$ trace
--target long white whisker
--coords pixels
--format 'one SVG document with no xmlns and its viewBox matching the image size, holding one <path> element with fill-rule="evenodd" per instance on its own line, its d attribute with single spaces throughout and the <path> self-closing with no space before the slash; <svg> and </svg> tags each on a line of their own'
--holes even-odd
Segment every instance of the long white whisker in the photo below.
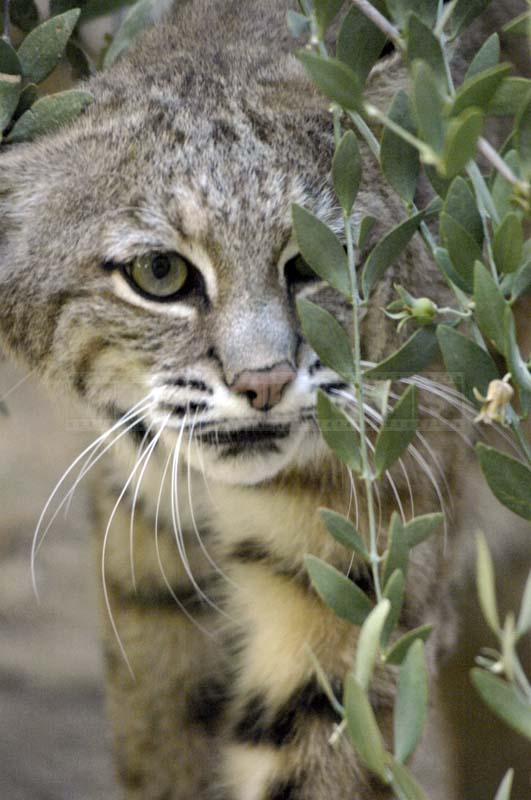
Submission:
<svg viewBox="0 0 531 800">
<path fill-rule="evenodd" d="M 113 508 L 109 518 L 103 538 L 101 562 L 101 571 L 103 588 L 104 600 L 110 623 L 118 645 L 131 676 L 134 680 L 135 677 L 121 638 L 119 634 L 112 610 L 106 580 L 106 554 L 110 530 L 120 504 L 139 468 L 145 460 L 149 459 L 151 453 L 148 449 L 135 464 Z M 163 429 L 161 428 L 158 432 L 154 441 L 153 448 L 160 438 Z"/>
<path fill-rule="evenodd" d="M 122 418 L 112 425 L 112 427 L 99 436 L 89 445 L 76 458 L 67 469 L 56 484 L 45 505 L 41 513 L 37 523 L 32 542 L 30 561 L 31 578 L 34 594 L 39 603 L 39 596 L 36 579 L 35 564 L 36 555 L 49 528 L 48 526 L 45 533 L 41 536 L 41 529 L 48 510 L 55 497 L 66 479 L 80 462 L 90 453 L 132 417 L 139 413 L 140 410 L 145 411 L 150 405 L 149 399 L 151 394 L 149 394 L 130 409 Z M 58 515 L 55 513 L 54 518 Z"/>
<path fill-rule="evenodd" d="M 194 511 L 192 493 L 191 460 L 191 449 L 195 424 L 197 419 L 197 411 L 188 434 L 189 436 L 187 454 L 187 478 L 188 500 L 193 529 L 197 540 L 201 550 L 208 562 L 218 574 L 222 577 L 233 586 L 237 586 L 225 573 L 211 556 L 206 547 L 201 536 L 196 520 Z M 225 611 L 215 604 L 212 606 L 225 616 L 229 616 Z M 209 599 L 201 590 L 201 595 L 211 604 Z"/>
<path fill-rule="evenodd" d="M 168 422 L 171 417 L 171 411 L 161 425 L 159 436 L 153 439 L 146 450 L 147 456 L 145 460 L 136 483 L 132 504 L 130 518 L 129 541 L 129 553 L 130 567 L 133 590 L 137 592 L 136 571 L 134 561 L 134 520 L 138 497 L 145 473 L 150 461 L 152 455 Z M 137 453 L 137 461 L 143 457 L 143 447 L 154 424 L 152 420 L 145 434 Z"/>
<path fill-rule="evenodd" d="M 35 556 L 37 555 L 48 533 L 54 522 L 64 505 L 70 503 L 74 493 L 83 478 L 101 459 L 112 447 L 141 421 L 144 419 L 145 415 L 136 417 L 130 425 L 111 440 L 97 456 L 94 455 L 90 457 L 90 463 L 85 462 L 85 465 L 69 491 L 65 495 L 57 507 L 45 528 L 35 549 Z M 95 452 L 101 447 L 102 443 L 100 443 Z"/>
<path fill-rule="evenodd" d="M 170 595 L 180 610 L 194 626 L 209 638 L 216 639 L 215 634 L 203 627 L 189 612 L 176 594 L 168 578 L 163 565 L 160 551 L 159 536 L 159 519 L 162 495 L 173 454 L 174 453 L 170 450 L 163 472 L 159 491 L 157 501 L 155 516 L 155 545 L 156 555 L 160 572 Z"/>
<path fill-rule="evenodd" d="M 146 418 L 146 413 L 153 405 L 152 401 L 145 408 L 138 411 L 139 416 L 136 416 L 131 424 L 125 429 L 108 445 L 104 448 L 102 452 L 99 452 L 106 442 L 100 442 L 93 452 L 89 454 L 78 475 L 72 486 L 66 494 L 64 499 L 66 503 L 65 510 L 65 517 L 68 513 L 76 490 L 80 483 L 86 475 L 91 470 L 104 454 L 108 452 L 118 441 Z"/>
<path fill-rule="evenodd" d="M 204 597 L 204 593 L 195 578 L 191 569 L 186 551 L 184 540 L 184 535 L 180 515 L 178 494 L 179 490 L 179 461 L 185 427 L 186 427 L 186 415 L 185 415 L 174 452 L 172 467 L 171 508 L 172 522 L 178 551 L 186 573 L 193 587 L 198 594 Z M 211 606 L 212 602 L 208 598 L 204 598 Z"/>
</svg>

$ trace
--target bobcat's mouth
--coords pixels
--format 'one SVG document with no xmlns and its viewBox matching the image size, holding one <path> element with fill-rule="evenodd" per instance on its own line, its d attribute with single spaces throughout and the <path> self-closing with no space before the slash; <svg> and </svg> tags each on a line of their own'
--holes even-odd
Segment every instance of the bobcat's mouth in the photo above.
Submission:
<svg viewBox="0 0 531 800">
<path fill-rule="evenodd" d="M 233 448 L 238 447 L 251 447 L 255 445 L 260 445 L 272 443 L 279 439 L 285 439 L 290 435 L 292 426 L 288 424 L 262 424 L 258 426 L 230 429 L 214 429 L 203 433 L 199 432 L 195 433 L 195 437 L 200 443 L 219 447 L 228 446 Z"/>
</svg>

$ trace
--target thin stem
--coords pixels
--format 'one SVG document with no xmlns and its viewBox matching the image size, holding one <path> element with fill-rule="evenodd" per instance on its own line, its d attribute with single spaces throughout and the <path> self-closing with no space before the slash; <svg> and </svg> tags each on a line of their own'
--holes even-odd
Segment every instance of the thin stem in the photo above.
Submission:
<svg viewBox="0 0 531 800">
<path fill-rule="evenodd" d="M 351 222 L 348 214 L 343 209 L 343 220 L 346 238 L 348 262 L 352 299 L 354 381 L 354 385 L 358 411 L 358 421 L 360 441 L 360 451 L 362 466 L 362 479 L 364 484 L 367 502 L 369 530 L 369 551 L 371 567 L 377 600 L 381 599 L 382 595 L 379 571 L 380 560 L 377 547 L 377 531 L 375 510 L 374 506 L 373 477 L 367 446 L 367 434 L 365 422 L 365 393 L 361 360 L 361 343 L 359 309 L 361 305 L 356 268 L 355 253 Z M 341 138 L 340 109 L 334 109 L 334 126 L 335 144 L 337 149 Z"/>
<path fill-rule="evenodd" d="M 405 46 L 398 29 L 394 26 L 367 0 L 350 0 L 366 17 L 372 21 L 374 25 L 382 31 L 400 50 L 404 50 Z"/>
<path fill-rule="evenodd" d="M 3 0 L 3 32 L 2 39 L 11 44 L 10 27 L 10 0 Z"/>
<path fill-rule="evenodd" d="M 380 146 L 377 138 L 367 124 L 360 115 L 355 112 L 349 112 L 349 116 L 356 127 L 358 131 L 365 141 L 374 157 L 379 163 L 380 155 Z"/>
<path fill-rule="evenodd" d="M 376 119 L 401 138 L 419 151 L 425 163 L 436 164 L 439 159 L 433 150 L 424 142 L 396 123 L 383 112 L 372 104 L 366 103 L 365 110 L 368 116 Z"/>
<path fill-rule="evenodd" d="M 492 146 L 484 137 L 480 137 L 478 144 L 478 148 L 481 153 L 498 172 L 503 177 L 510 183 L 515 186 L 526 188 L 527 184 L 520 180 Z"/>
</svg>

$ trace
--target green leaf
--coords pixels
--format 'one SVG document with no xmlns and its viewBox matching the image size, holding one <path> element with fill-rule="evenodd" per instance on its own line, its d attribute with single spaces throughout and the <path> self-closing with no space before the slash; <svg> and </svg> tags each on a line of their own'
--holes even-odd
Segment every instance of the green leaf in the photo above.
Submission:
<svg viewBox="0 0 531 800">
<path fill-rule="evenodd" d="M 379 477 L 396 462 L 407 448 L 416 435 L 418 422 L 418 393 L 415 385 L 409 385 L 405 391 L 386 418 L 376 440 L 374 459 L 377 477 Z"/>
<path fill-rule="evenodd" d="M 531 260 L 521 266 L 517 273 L 514 273 L 509 276 L 511 280 L 510 286 L 511 298 L 513 302 L 521 296 L 528 292 L 531 288 Z"/>
<path fill-rule="evenodd" d="M 491 629 L 495 634 L 499 634 L 500 630 L 500 623 L 497 605 L 494 568 L 487 542 L 483 534 L 479 533 L 476 538 L 476 579 L 480 606 L 484 617 Z"/>
<path fill-rule="evenodd" d="M 385 623 L 391 608 L 391 604 L 388 599 L 382 599 L 368 615 L 361 628 L 357 644 L 355 666 L 355 676 L 358 683 L 364 690 L 368 691 L 374 670 L 380 646 L 380 641 Z"/>
<path fill-rule="evenodd" d="M 24 77 L 34 83 L 39 83 L 45 79 L 58 64 L 64 52 L 69 39 L 79 18 L 80 9 L 73 9 L 48 20 L 31 31 L 22 43 L 18 50 L 18 56 L 21 64 Z"/>
<path fill-rule="evenodd" d="M 471 681 L 487 706 L 504 722 L 526 738 L 531 739 L 531 704 L 525 702 L 512 686 L 495 676 L 479 668 L 473 668 L 471 672 Z"/>
<path fill-rule="evenodd" d="M 363 87 L 371 69 L 378 59 L 385 44 L 386 36 L 357 8 L 352 5 L 342 24 L 337 41 L 337 58 L 344 63 L 358 76 L 360 87 Z"/>
<path fill-rule="evenodd" d="M 392 574 L 385 585 L 383 596 L 388 599 L 391 605 L 391 609 L 385 623 L 381 638 L 382 644 L 385 647 L 399 620 L 403 605 L 405 592 L 405 579 L 401 570 L 397 569 Z"/>
<path fill-rule="evenodd" d="M 519 162 L 524 176 L 528 178 L 531 176 L 531 93 L 528 99 L 520 111 L 516 120 L 516 146 Z"/>
<path fill-rule="evenodd" d="M 361 159 L 357 139 L 353 131 L 347 131 L 343 136 L 333 158 L 332 173 L 335 191 L 341 206 L 347 215 L 350 215 L 353 206 L 359 189 L 362 174 Z M 348 263 L 347 261 L 345 273 L 348 279 Z M 350 280 L 348 280 L 349 292 L 350 297 Z"/>
<path fill-rule="evenodd" d="M 445 178 L 443 178 L 436 168 L 428 164 L 424 164 L 424 170 L 429 181 L 432 187 L 441 198 L 445 198 L 447 194 L 451 181 Z"/>
<path fill-rule="evenodd" d="M 487 270 L 482 263 L 476 262 L 474 273 L 474 295 L 476 320 L 482 332 L 495 346 L 499 353 L 504 354 L 506 349 L 505 342 L 504 312 L 507 305 L 502 293 Z"/>
<path fill-rule="evenodd" d="M 471 24 L 475 18 L 481 14 L 487 7 L 492 0 L 459 0 L 452 15 L 452 37 L 456 37 L 460 32 Z"/>
<path fill-rule="evenodd" d="M 13 47 L 8 42 L 1 38 L 0 39 L 0 72 L 4 75 L 11 75 L 20 76 L 22 73 L 22 68 L 17 54 Z"/>
<path fill-rule="evenodd" d="M 474 108 L 469 108 L 456 117 L 450 120 L 445 141 L 442 170 L 446 177 L 453 177 L 466 167 L 467 163 L 475 157 L 478 140 L 483 130 L 484 116 L 482 112 Z"/>
<path fill-rule="evenodd" d="M 498 65 L 500 57 L 500 41 L 498 33 L 494 33 L 485 41 L 473 59 L 464 77 L 464 84 L 481 73 Z"/>
<path fill-rule="evenodd" d="M 161 7 L 160 0 L 140 0 L 134 3 L 125 16 L 121 25 L 114 37 L 112 42 L 105 55 L 103 65 L 105 69 L 109 68 L 132 44 L 137 37 L 145 30 L 151 26 L 156 20 Z"/>
<path fill-rule="evenodd" d="M 321 360 L 328 366 L 348 381 L 353 380 L 353 362 L 350 341 L 345 331 L 333 316 L 319 306 L 304 298 L 300 298 L 297 302 L 297 309 L 302 325 L 304 335 Z"/>
<path fill-rule="evenodd" d="M 320 35 L 323 36 L 343 5 L 344 0 L 313 0 L 313 7 Z"/>
<path fill-rule="evenodd" d="M 374 367 L 367 369 L 363 376 L 370 380 L 392 380 L 407 377 L 418 373 L 430 365 L 439 353 L 438 341 L 433 327 L 425 327 L 416 331 L 405 343 L 401 348 Z"/>
<path fill-rule="evenodd" d="M 518 215 L 513 212 L 505 216 L 495 234 L 493 245 L 493 252 L 496 265 L 501 272 L 508 273 L 516 271 L 522 261 L 524 240 L 522 223 Z"/>
<path fill-rule="evenodd" d="M 492 186 L 491 192 L 493 201 L 501 219 L 507 214 L 513 210 L 513 205 L 512 201 L 513 195 L 513 186 L 497 171 Z M 520 172 L 520 167 L 516 151 L 512 150 L 505 155 L 503 159 L 517 177 L 521 177 Z"/>
<path fill-rule="evenodd" d="M 413 66 L 413 105 L 420 135 L 431 147 L 435 152 L 440 154 L 443 150 L 445 138 L 445 130 L 443 120 L 443 99 L 440 94 L 438 84 L 433 72 L 428 65 L 423 62 L 415 62 Z"/>
<path fill-rule="evenodd" d="M 492 492 L 502 504 L 523 518 L 531 521 L 531 470 L 525 465 L 509 456 L 483 444 L 478 444 L 476 448 L 482 471 Z"/>
<path fill-rule="evenodd" d="M 437 336 L 447 372 L 460 392 L 470 401 L 477 402 L 473 392 L 474 386 L 481 394 L 486 395 L 489 383 L 499 377 L 497 369 L 490 355 L 472 340 L 459 333 L 449 326 L 439 325 L 437 329 Z"/>
<path fill-rule="evenodd" d="M 311 20 L 306 16 L 291 9 L 289 9 L 287 13 L 287 21 L 290 32 L 295 38 L 306 36 L 311 32 Z"/>
<path fill-rule="evenodd" d="M 365 593 L 343 574 L 325 562 L 309 554 L 305 559 L 305 565 L 311 579 L 312 585 L 325 604 L 333 610 L 337 616 L 355 625 L 362 625 L 373 607 L 371 602 Z"/>
<path fill-rule="evenodd" d="M 43 97 L 37 101 L 18 120 L 7 138 L 9 142 L 29 141 L 45 133 L 51 132 L 79 115 L 93 100 L 93 96 L 88 92 L 77 90 L 70 90 Z"/>
<path fill-rule="evenodd" d="M 400 256 L 417 230 L 425 215 L 423 210 L 393 228 L 376 244 L 366 260 L 362 273 L 362 283 L 364 295 L 367 299 L 374 286 L 380 279 L 385 272 Z"/>
<path fill-rule="evenodd" d="M 388 759 L 388 765 L 392 775 L 392 787 L 396 794 L 398 800 L 428 800 L 427 796 L 415 779 L 407 767 L 393 759 Z"/>
<path fill-rule="evenodd" d="M 433 629 L 432 625 L 427 624 L 413 629 L 396 641 L 385 655 L 385 662 L 392 665 L 398 665 L 402 663 L 413 643 L 418 639 L 426 642 Z"/>
<path fill-rule="evenodd" d="M 297 57 L 303 64 L 311 78 L 325 95 L 346 110 L 361 111 L 363 105 L 360 82 L 356 74 L 342 62 L 333 58 L 328 59 L 304 50 L 297 53 Z"/>
<path fill-rule="evenodd" d="M 319 390 L 317 397 L 317 410 L 320 428 L 324 439 L 340 460 L 355 472 L 361 472 L 362 467 L 358 433 L 343 410 L 333 403 L 325 393 Z"/>
<path fill-rule="evenodd" d="M 332 510 L 326 509 L 320 509 L 320 515 L 328 531 L 337 541 L 348 549 L 356 552 L 364 561 L 369 562 L 369 554 L 365 542 L 352 523 L 348 518 Z"/>
<path fill-rule="evenodd" d="M 428 676 L 423 642 L 417 639 L 411 646 L 400 669 L 399 680 L 394 712 L 394 727 L 395 757 L 399 763 L 406 763 L 415 750 L 421 738 L 427 715 L 428 689 Z"/>
<path fill-rule="evenodd" d="M 381 141 L 380 158 L 381 167 L 385 177 L 390 184 L 407 203 L 411 203 L 414 199 L 420 168 L 420 160 L 418 150 L 388 128 L 384 127 Z M 390 119 L 412 134 L 416 134 L 416 128 L 413 118 L 411 102 L 407 94 L 401 90 L 395 95 L 388 114 Z"/>
<path fill-rule="evenodd" d="M 355 678 L 353 674 L 348 674 L 346 682 L 344 703 L 349 734 L 362 761 L 368 769 L 380 778 L 384 783 L 388 783 L 386 764 L 385 746 L 372 709 L 366 694 Z"/>
<path fill-rule="evenodd" d="M 390 521 L 387 553 L 385 561 L 382 579 L 385 586 L 393 573 L 397 569 L 401 571 L 405 579 L 407 575 L 409 555 L 409 546 L 404 531 L 404 527 L 400 517 L 396 512 L 393 512 Z"/>
<path fill-rule="evenodd" d="M 293 224 L 298 244 L 302 255 L 313 271 L 348 298 L 352 297 L 351 292 L 348 261 L 343 245 L 333 231 L 323 222 L 310 212 L 300 206 L 294 204 L 292 208 Z"/>
<path fill-rule="evenodd" d="M 2 132 L 9 124 L 18 104 L 21 91 L 21 78 L 17 75 L 4 74 L 4 78 L 0 80 L 0 141 Z"/>
<path fill-rule="evenodd" d="M 509 769 L 505 775 L 499 787 L 494 800 L 510 800 L 511 793 L 514 774 L 514 769 Z"/>
<path fill-rule="evenodd" d="M 519 392 L 520 404 L 523 414 L 526 415 L 531 411 L 531 374 L 521 355 L 516 336 L 516 329 L 514 316 L 510 307 L 506 306 L 503 320 L 504 324 L 506 349 L 505 354 L 507 362 L 512 378 L 513 382 L 518 388 Z"/>
<path fill-rule="evenodd" d="M 420 60 L 430 68 L 442 92 L 446 91 L 447 83 L 445 61 L 439 38 L 432 31 L 414 12 L 409 18 L 407 41 L 407 54 L 409 63 L 413 64 L 416 60 Z"/>
<path fill-rule="evenodd" d="M 531 89 L 531 79 L 520 77 L 510 77 L 505 79 L 496 92 L 490 103 L 488 108 L 489 114 L 493 114 L 499 116 L 516 115 L 523 104 Z"/>
<path fill-rule="evenodd" d="M 454 268 L 468 292 L 472 292 L 474 264 L 482 259 L 482 250 L 475 240 L 461 224 L 447 214 L 442 212 L 440 219 L 440 227 L 441 239 L 447 250 Z"/>
<path fill-rule="evenodd" d="M 360 250 L 362 250 L 366 247 L 369 240 L 370 234 L 378 220 L 374 217 L 370 215 L 365 215 L 362 219 L 358 229 L 357 244 Z"/>
<path fill-rule="evenodd" d="M 451 182 L 443 207 L 443 212 L 457 222 L 476 242 L 481 248 L 484 238 L 484 234 L 482 220 L 477 207 L 476 199 L 467 182 L 463 177 L 458 176 Z"/>
<path fill-rule="evenodd" d="M 444 514 L 437 512 L 416 517 L 408 522 L 404 526 L 404 534 L 409 548 L 411 549 L 424 541 L 431 536 L 444 521 Z"/>
<path fill-rule="evenodd" d="M 511 20 L 503 26 L 502 31 L 509 34 L 514 35 L 529 36 L 529 32 L 531 27 L 531 10 L 524 12 Z"/>
<path fill-rule="evenodd" d="M 524 636 L 526 634 L 531 630 L 531 572 L 530 570 L 526 583 L 523 596 L 517 623 L 517 633 L 518 637 Z"/>
<path fill-rule="evenodd" d="M 434 251 L 435 260 L 441 272 L 445 277 L 446 279 L 454 284 L 463 292 L 468 293 L 472 293 L 472 285 L 469 275 L 466 279 L 459 274 L 454 268 L 447 249 L 440 247 L 436 247 Z"/>
<path fill-rule="evenodd" d="M 405 27 L 409 15 L 413 12 L 427 25 L 432 27 L 437 17 L 437 10 L 438 0 L 387 0 L 387 6 L 396 23 L 401 27 Z"/>
<path fill-rule="evenodd" d="M 460 114 L 471 107 L 476 107 L 483 110 L 487 109 L 491 101 L 500 87 L 503 81 L 507 76 L 511 69 L 511 65 L 507 64 L 500 64 L 485 71 L 466 80 L 457 92 L 453 102 L 451 114 L 455 116 Z"/>
</svg>

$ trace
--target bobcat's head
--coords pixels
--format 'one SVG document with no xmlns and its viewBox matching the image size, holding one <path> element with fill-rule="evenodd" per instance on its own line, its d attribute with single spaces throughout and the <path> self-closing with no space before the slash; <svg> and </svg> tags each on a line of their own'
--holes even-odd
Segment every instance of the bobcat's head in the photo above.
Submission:
<svg viewBox="0 0 531 800">
<path fill-rule="evenodd" d="M 60 132 L 27 145 L 8 148 L 0 158 L 0 329 L 7 347 L 55 384 L 69 389 L 107 421 L 135 409 L 127 421 L 141 423 L 162 441 L 192 441 L 182 454 L 209 475 L 228 482 L 252 483 L 271 477 L 285 467 L 315 460 L 324 450 L 315 421 L 316 388 L 337 388 L 338 376 L 323 367 L 302 336 L 295 310 L 296 297 L 307 295 L 347 323 L 351 312 L 343 299 L 319 280 L 299 255 L 292 229 L 291 204 L 300 203 L 332 225 L 341 220 L 329 179 L 333 142 L 331 115 L 317 98 L 294 57 L 264 50 L 250 54 L 206 47 L 199 66 L 197 57 L 179 48 L 179 30 L 169 25 L 149 35 L 141 51 L 92 83 L 95 102 L 84 116 Z M 387 227 L 402 215 L 370 164 L 355 213 L 372 214 Z M 368 314 L 364 348 L 369 357 L 380 358 L 388 339 L 379 309 L 377 319 Z M 393 275 L 373 301 L 375 310 L 386 303 Z"/>
</svg>

